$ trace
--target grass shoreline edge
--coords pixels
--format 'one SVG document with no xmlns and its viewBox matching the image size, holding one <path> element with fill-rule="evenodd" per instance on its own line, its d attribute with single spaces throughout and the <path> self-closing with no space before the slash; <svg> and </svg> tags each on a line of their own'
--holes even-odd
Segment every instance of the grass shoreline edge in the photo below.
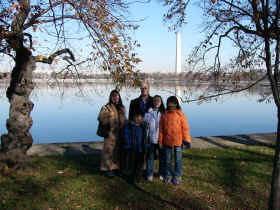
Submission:
<svg viewBox="0 0 280 210">
<path fill-rule="evenodd" d="M 271 147 L 275 144 L 276 138 L 276 133 L 258 133 L 254 134 L 242 134 L 238 135 L 218 136 L 192 137 L 192 148 L 204 149 L 218 147 L 222 148 L 226 148 L 234 146 L 266 146 Z M 31 156 L 33 155 L 38 156 L 61 155 L 76 155 L 97 153 L 101 151 L 103 147 L 103 142 L 101 141 L 96 142 L 95 140 L 90 142 L 80 142 L 58 143 L 34 144 L 32 146 L 28 151 L 27 154 Z"/>
</svg>

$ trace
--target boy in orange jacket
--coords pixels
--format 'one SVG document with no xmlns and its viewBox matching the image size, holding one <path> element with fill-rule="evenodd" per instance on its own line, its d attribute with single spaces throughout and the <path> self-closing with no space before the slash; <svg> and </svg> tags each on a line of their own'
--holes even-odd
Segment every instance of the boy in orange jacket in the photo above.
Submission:
<svg viewBox="0 0 280 210">
<path fill-rule="evenodd" d="M 162 116 L 160 121 L 159 130 L 159 143 L 160 147 L 165 149 L 166 163 L 166 173 L 165 182 L 168 183 L 173 182 L 173 184 L 178 185 L 181 179 L 182 173 L 182 146 L 183 142 L 189 149 L 191 141 L 190 132 L 187 119 L 180 107 L 178 100 L 175 96 L 172 96 L 167 99 L 167 109 Z M 172 150 L 174 150 L 175 166 L 173 171 L 172 164 Z"/>
</svg>

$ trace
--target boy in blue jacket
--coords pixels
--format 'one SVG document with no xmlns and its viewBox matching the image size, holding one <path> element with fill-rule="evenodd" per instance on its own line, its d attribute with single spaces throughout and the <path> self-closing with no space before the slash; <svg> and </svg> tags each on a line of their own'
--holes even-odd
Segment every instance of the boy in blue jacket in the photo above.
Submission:
<svg viewBox="0 0 280 210">
<path fill-rule="evenodd" d="M 127 156 L 126 159 L 130 162 L 129 166 L 131 171 L 128 182 L 129 181 L 131 183 L 136 184 L 140 183 L 142 175 L 146 150 L 146 148 L 150 146 L 147 135 L 148 131 L 147 132 L 148 127 L 146 123 L 143 121 L 143 114 L 137 111 L 134 115 L 133 121 L 128 121 L 125 126 L 124 129 L 124 143 L 123 148 L 126 152 Z"/>
</svg>

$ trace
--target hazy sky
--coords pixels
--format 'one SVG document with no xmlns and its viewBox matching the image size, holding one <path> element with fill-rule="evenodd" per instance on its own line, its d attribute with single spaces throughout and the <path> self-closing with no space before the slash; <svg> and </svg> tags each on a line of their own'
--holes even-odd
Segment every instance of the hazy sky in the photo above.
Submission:
<svg viewBox="0 0 280 210">
<path fill-rule="evenodd" d="M 133 20 L 146 19 L 143 21 L 139 22 L 140 28 L 133 34 L 132 38 L 140 42 L 141 46 L 137 51 L 140 58 L 143 62 L 137 67 L 146 72 L 156 71 L 164 72 L 175 71 L 176 41 L 176 35 L 174 31 L 168 31 L 168 26 L 163 21 L 163 14 L 166 9 L 157 1 L 152 1 L 148 4 L 140 4 L 132 5 L 130 9 L 130 15 Z M 187 11 L 188 15 L 188 24 L 183 27 L 180 31 L 181 32 L 182 52 L 182 62 L 183 66 L 187 55 L 192 49 L 202 38 L 202 27 L 200 26 L 202 13 L 195 5 L 191 5 Z M 5 64 L 3 70 L 11 69 L 14 65 L 13 62 L 7 64 L 4 61 L 8 58 L 0 58 L 0 63 Z M 37 70 L 45 70 L 51 68 L 48 66 L 44 66 L 43 68 L 39 65 L 37 65 Z M 38 33 L 41 37 L 42 34 Z"/>
<path fill-rule="evenodd" d="M 174 31 L 168 31 L 168 25 L 163 23 L 163 16 L 165 9 L 158 1 L 152 1 L 149 5 L 144 4 L 142 5 L 138 4 L 131 9 L 131 15 L 136 18 L 147 18 L 142 22 L 140 22 L 140 27 L 135 33 L 134 38 L 140 41 L 141 47 L 138 51 L 140 57 L 143 61 L 139 67 L 145 71 L 175 71 L 176 42 L 176 35 Z M 201 12 L 196 6 L 192 5 L 188 11 L 188 24 L 183 27 L 180 31 L 181 32 L 182 52 L 182 63 L 184 64 L 185 59 L 188 54 L 195 45 L 198 44 L 202 37 L 201 16 Z"/>
</svg>

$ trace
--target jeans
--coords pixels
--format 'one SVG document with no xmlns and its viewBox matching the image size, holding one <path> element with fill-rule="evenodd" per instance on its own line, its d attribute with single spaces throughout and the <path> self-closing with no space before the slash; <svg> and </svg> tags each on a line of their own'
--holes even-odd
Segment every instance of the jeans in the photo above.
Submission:
<svg viewBox="0 0 280 210">
<path fill-rule="evenodd" d="M 154 161 L 157 150 L 159 150 L 159 157 L 158 155 L 159 163 L 159 176 L 165 176 L 165 154 L 164 149 L 159 149 L 159 148 L 158 144 L 151 144 L 151 145 L 147 152 L 147 157 L 146 161 L 147 169 L 147 177 L 153 176 L 154 168 Z"/>
<path fill-rule="evenodd" d="M 124 150 L 126 149 L 122 150 L 121 157 L 122 158 L 120 162 L 121 164 L 121 174 L 131 183 L 132 183 L 141 179 L 143 170 L 145 156 L 143 152 L 137 152 L 133 150 Z"/>
<path fill-rule="evenodd" d="M 166 146 L 163 148 L 165 149 L 166 157 L 166 177 L 168 178 L 172 178 L 172 177 L 180 179 L 182 175 L 182 150 L 181 146 L 176 146 L 172 147 Z M 173 170 L 172 166 L 172 152 L 174 149 L 174 161 L 175 165 Z"/>
<path fill-rule="evenodd" d="M 130 178 L 132 182 L 139 181 L 140 181 L 141 177 L 142 177 L 142 173 L 144 164 L 144 153 L 142 152 L 134 152 L 133 156 L 133 160 L 132 175 Z"/>
</svg>

